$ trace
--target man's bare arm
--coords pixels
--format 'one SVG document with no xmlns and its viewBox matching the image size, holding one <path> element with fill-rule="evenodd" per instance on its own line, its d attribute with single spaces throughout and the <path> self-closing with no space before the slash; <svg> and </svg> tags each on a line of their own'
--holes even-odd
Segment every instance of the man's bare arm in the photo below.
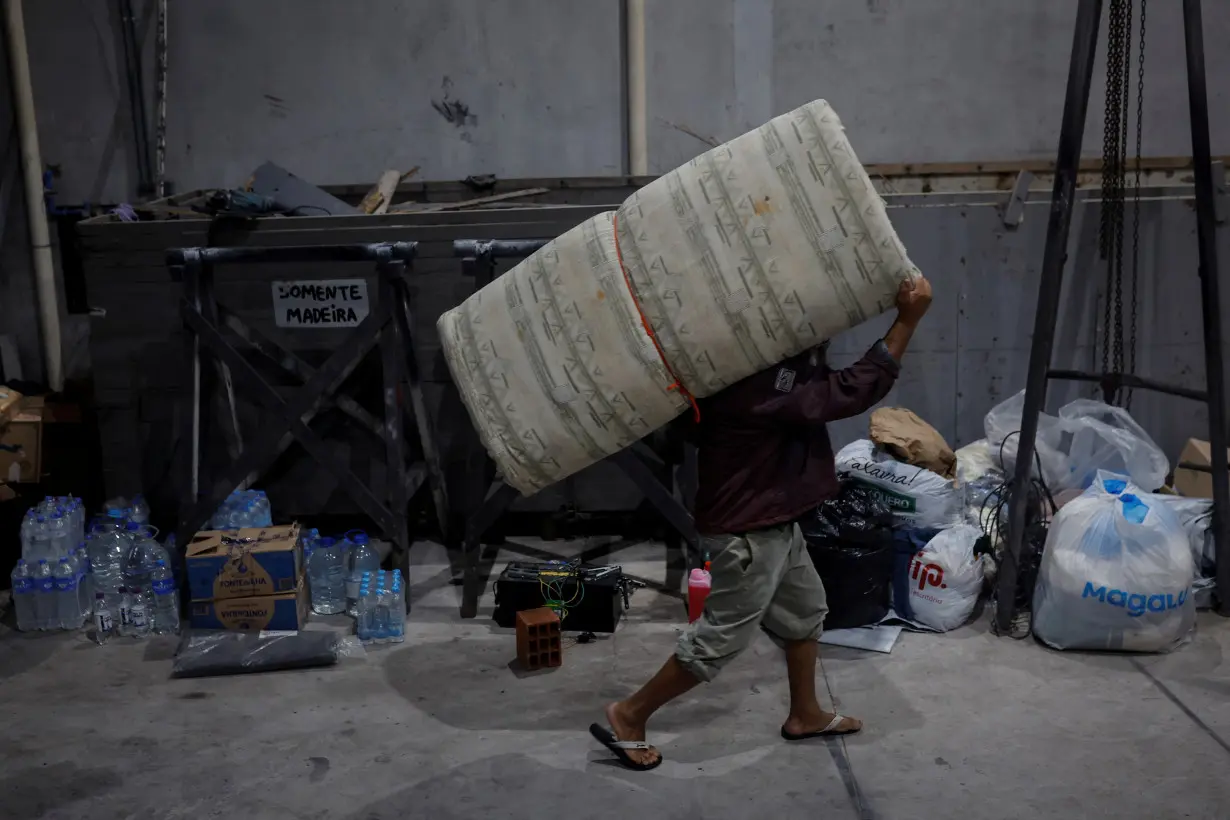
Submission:
<svg viewBox="0 0 1230 820">
<path fill-rule="evenodd" d="M 907 280 L 902 283 L 896 299 L 898 314 L 896 319 L 883 339 L 885 345 L 894 358 L 900 363 L 919 322 L 930 306 L 932 295 L 931 285 L 925 278 L 920 277 L 914 280 Z"/>
</svg>

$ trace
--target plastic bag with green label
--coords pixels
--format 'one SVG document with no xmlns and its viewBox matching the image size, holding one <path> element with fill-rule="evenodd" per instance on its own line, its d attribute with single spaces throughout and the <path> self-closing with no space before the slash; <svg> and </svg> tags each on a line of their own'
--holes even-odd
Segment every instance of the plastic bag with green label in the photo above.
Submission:
<svg viewBox="0 0 1230 820">
<path fill-rule="evenodd" d="M 852 442 L 840 450 L 835 458 L 837 471 L 845 475 L 849 480 L 873 489 L 889 507 L 900 524 L 912 527 L 946 527 L 958 522 L 964 496 L 954 482 L 929 470 L 901 462 L 879 449 L 868 438 Z"/>
</svg>

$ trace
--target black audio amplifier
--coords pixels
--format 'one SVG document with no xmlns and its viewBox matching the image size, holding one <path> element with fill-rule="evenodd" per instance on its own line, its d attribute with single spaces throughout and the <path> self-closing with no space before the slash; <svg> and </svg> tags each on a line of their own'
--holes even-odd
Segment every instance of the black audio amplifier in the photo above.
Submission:
<svg viewBox="0 0 1230 820">
<path fill-rule="evenodd" d="M 510 562 L 495 583 L 495 608 L 493 619 L 501 627 L 510 628 L 515 626 L 516 613 L 549 605 L 558 613 L 563 631 L 613 633 L 626 605 L 627 588 L 621 566 L 586 567 L 564 562 Z"/>
</svg>

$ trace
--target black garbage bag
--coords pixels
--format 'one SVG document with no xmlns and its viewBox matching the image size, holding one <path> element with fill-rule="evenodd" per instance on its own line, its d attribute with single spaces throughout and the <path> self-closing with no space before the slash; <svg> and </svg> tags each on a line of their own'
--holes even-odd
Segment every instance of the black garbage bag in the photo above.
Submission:
<svg viewBox="0 0 1230 820">
<path fill-rule="evenodd" d="M 837 497 L 824 501 L 816 510 L 804 516 L 799 522 L 811 558 L 824 584 L 829 610 L 824 625 L 826 629 L 842 629 L 876 623 L 890 611 L 894 558 L 893 513 L 877 495 L 864 486 L 847 481 Z"/>
</svg>

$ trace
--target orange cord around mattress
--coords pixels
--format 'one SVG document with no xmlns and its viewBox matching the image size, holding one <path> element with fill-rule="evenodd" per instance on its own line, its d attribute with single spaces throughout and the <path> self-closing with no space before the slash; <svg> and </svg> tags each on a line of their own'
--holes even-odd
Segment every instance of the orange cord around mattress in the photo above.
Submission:
<svg viewBox="0 0 1230 820">
<path fill-rule="evenodd" d="M 654 345 L 667 372 L 674 380 L 672 384 L 668 385 L 667 390 L 680 392 L 692 406 L 694 413 L 694 420 L 700 422 L 700 412 L 698 402 L 673 371 L 651 325 L 643 312 L 624 262 L 620 248 L 618 233 L 618 215 L 614 214 L 613 219 L 614 242 L 618 262 L 631 298 L 638 312 L 644 329 Z"/>
</svg>

